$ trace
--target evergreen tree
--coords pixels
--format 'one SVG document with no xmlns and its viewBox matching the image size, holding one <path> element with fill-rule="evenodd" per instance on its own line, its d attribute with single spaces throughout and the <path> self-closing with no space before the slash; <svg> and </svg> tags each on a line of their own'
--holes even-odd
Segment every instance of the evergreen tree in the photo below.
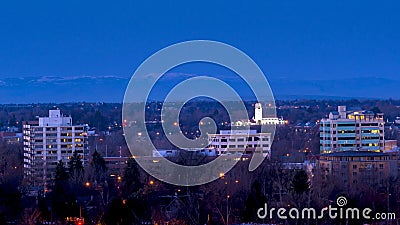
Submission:
<svg viewBox="0 0 400 225">
<path fill-rule="evenodd" d="M 78 151 L 74 151 L 74 152 L 68 163 L 68 167 L 69 175 L 71 179 L 71 181 L 75 183 L 75 184 L 84 182 L 83 181 L 83 172 L 84 174 L 83 168 L 84 170 L 83 165 L 81 154 L 80 156 L 77 152 Z"/>
<path fill-rule="evenodd" d="M 127 163 L 127 167 L 125 169 L 123 177 L 123 191 L 125 196 L 127 196 L 131 195 L 139 190 L 142 186 L 140 179 L 140 174 L 137 163 L 134 158 L 130 158 Z"/>
<path fill-rule="evenodd" d="M 66 207 L 66 204 L 69 204 L 74 201 L 74 200 L 73 196 L 71 196 L 69 184 L 68 179 L 69 181 L 69 175 L 67 171 L 67 169 L 64 165 L 64 163 L 60 160 L 57 164 L 55 174 L 55 180 L 53 189 L 50 195 L 51 197 L 52 202 L 52 206 L 56 216 L 56 218 L 63 218 L 67 216 L 68 216 L 71 211 L 71 208 Z"/>
<path fill-rule="evenodd" d="M 304 193 L 309 191 L 310 187 L 310 183 L 308 175 L 305 170 L 301 170 L 297 171 L 293 178 L 291 183 L 291 187 L 292 191 L 298 195 L 300 195 Z"/>
<path fill-rule="evenodd" d="M 260 208 L 264 207 L 265 202 L 266 204 L 266 199 L 262 192 L 261 184 L 257 181 L 255 181 L 252 185 L 251 190 L 245 204 L 246 209 L 245 210 L 244 217 L 245 221 L 251 221 L 249 222 L 257 221 L 259 220 L 257 214 L 257 210 Z"/>
<path fill-rule="evenodd" d="M 95 151 L 92 155 L 92 160 L 90 165 L 92 170 L 92 181 L 103 182 L 105 181 L 105 177 L 108 167 L 107 169 L 106 163 L 103 157 L 95 150 Z"/>
<path fill-rule="evenodd" d="M 60 160 L 57 164 L 55 174 L 55 185 L 60 184 L 67 180 L 68 180 L 69 177 L 67 171 L 66 167 L 65 167 L 63 162 Z"/>
</svg>

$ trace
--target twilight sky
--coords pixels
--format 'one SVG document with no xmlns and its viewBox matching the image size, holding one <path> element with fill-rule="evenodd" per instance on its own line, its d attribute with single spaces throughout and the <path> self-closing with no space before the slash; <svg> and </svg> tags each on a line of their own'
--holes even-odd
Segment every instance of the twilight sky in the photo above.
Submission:
<svg viewBox="0 0 400 225">
<path fill-rule="evenodd" d="M 90 76 L 114 76 L 128 78 L 143 60 L 158 50 L 171 44 L 191 39 L 207 39 L 221 41 L 239 48 L 255 60 L 269 79 L 321 80 L 366 78 L 364 77 L 400 80 L 400 2 L 395 0 L 379 1 L 358 0 L 352 1 L 335 0 L 323 1 L 319 0 L 299 1 L 280 0 L 276 1 L 174 1 L 115 1 L 17 1 L 0 1 L 0 79 L 15 77 L 50 76 L 63 77 Z M 209 67 L 186 67 L 174 72 L 210 74 L 222 72 Z M 325 93 L 330 96 L 337 93 Z"/>
</svg>

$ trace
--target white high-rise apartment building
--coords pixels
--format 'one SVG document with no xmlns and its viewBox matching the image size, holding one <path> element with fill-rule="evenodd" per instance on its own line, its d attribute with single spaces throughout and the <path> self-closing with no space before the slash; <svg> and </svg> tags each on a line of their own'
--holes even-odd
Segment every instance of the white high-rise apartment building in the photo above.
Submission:
<svg viewBox="0 0 400 225">
<path fill-rule="evenodd" d="M 82 157 L 82 162 L 86 165 L 88 156 L 86 125 L 72 125 L 72 118 L 61 114 L 59 110 L 49 110 L 49 117 L 39 117 L 39 121 L 24 122 L 23 127 L 24 149 L 24 180 L 32 187 L 42 188 L 46 189 L 47 185 L 51 183 L 54 178 L 56 165 L 61 160 L 66 166 L 68 161 L 75 151 Z"/>
<path fill-rule="evenodd" d="M 262 153 L 264 157 L 269 156 L 272 142 L 272 133 L 259 133 L 255 130 L 221 130 L 219 134 L 208 134 L 208 139 L 211 148 L 215 149 L 216 155 L 231 154 L 246 154 L 250 155 L 256 152 Z"/>
</svg>

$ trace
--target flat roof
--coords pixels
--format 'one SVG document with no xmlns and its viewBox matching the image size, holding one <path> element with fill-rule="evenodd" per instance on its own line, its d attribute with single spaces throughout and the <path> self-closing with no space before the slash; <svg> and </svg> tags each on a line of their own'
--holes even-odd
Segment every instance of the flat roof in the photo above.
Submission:
<svg viewBox="0 0 400 225">
<path fill-rule="evenodd" d="M 393 153 L 374 152 L 372 151 L 340 151 L 342 152 L 337 152 L 320 154 L 320 156 L 324 156 L 341 157 L 355 157 L 372 156 L 384 156 L 393 155 Z"/>
</svg>

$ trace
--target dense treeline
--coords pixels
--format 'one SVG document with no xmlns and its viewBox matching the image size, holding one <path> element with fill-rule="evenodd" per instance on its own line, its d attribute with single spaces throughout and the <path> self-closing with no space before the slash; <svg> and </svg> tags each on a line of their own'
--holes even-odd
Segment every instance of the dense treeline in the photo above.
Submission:
<svg viewBox="0 0 400 225">
<path fill-rule="evenodd" d="M 72 115 L 75 124 L 88 124 L 92 127 L 97 127 L 102 130 L 121 125 L 121 114 L 122 104 L 116 103 L 84 103 L 39 104 L 0 105 L 0 127 L 7 126 L 20 126 L 20 122 L 26 120 L 35 120 L 36 116 L 48 116 L 48 110 L 57 108 L 61 110 L 64 115 Z M 345 105 L 351 108 L 359 108 L 365 110 L 370 110 L 374 109 L 383 112 L 389 121 L 393 121 L 395 117 L 400 116 L 400 100 L 354 100 L 294 100 L 288 101 L 276 100 L 277 116 L 282 116 L 292 124 L 296 124 L 302 122 L 316 121 L 327 115 L 331 111 L 335 111 L 339 105 Z M 230 121 L 227 113 L 219 103 L 215 101 L 188 101 L 180 114 L 180 118 L 185 126 L 195 127 L 199 124 L 196 118 L 200 119 L 205 116 L 209 116 L 220 122 Z M 149 120 L 160 118 L 162 103 L 156 102 L 147 103 L 146 118 Z M 254 115 L 253 102 L 246 102 L 245 105 L 248 110 L 248 114 L 250 118 Z"/>
</svg>

